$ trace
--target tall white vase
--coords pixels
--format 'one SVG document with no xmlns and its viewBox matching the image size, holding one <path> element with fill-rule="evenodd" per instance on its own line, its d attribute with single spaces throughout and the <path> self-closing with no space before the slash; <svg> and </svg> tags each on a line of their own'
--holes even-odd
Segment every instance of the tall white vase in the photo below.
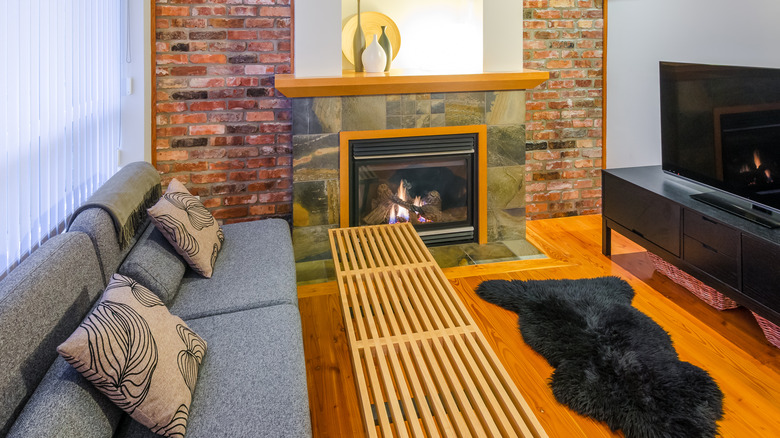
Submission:
<svg viewBox="0 0 780 438">
<path fill-rule="evenodd" d="M 385 70 L 387 59 L 385 52 L 378 41 L 378 36 L 375 34 L 371 43 L 363 52 L 362 57 L 363 66 L 365 71 L 373 73 L 382 72 Z"/>
</svg>

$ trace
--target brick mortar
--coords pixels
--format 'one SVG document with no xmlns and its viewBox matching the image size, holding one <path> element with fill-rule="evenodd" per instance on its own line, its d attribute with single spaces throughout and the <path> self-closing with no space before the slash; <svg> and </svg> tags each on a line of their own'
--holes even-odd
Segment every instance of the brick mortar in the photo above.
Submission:
<svg viewBox="0 0 780 438">
<path fill-rule="evenodd" d="M 603 6 L 601 0 L 524 0 L 524 64 L 526 68 L 550 71 L 550 79 L 544 84 L 526 93 L 527 150 L 526 155 L 526 213 L 528 220 L 601 213 L 602 124 L 603 48 Z"/>
<path fill-rule="evenodd" d="M 157 166 L 165 184 L 175 177 L 187 185 L 190 191 L 200 196 L 204 203 L 221 222 L 226 223 L 270 217 L 291 218 L 292 184 L 291 103 L 274 89 L 274 74 L 290 72 L 291 42 L 291 9 L 289 0 L 233 0 L 227 4 L 176 0 L 159 0 L 156 5 L 156 71 L 157 93 L 155 97 L 157 114 L 156 151 Z"/>
</svg>

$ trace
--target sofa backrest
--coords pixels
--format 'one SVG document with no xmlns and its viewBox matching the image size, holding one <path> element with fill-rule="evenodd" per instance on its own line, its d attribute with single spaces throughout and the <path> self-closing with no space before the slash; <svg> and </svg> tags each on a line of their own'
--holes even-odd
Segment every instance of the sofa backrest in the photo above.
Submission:
<svg viewBox="0 0 780 438">
<path fill-rule="evenodd" d="M 121 249 L 113 222 L 110 216 L 105 210 L 98 208 L 90 208 L 80 212 L 69 227 L 69 231 L 81 232 L 89 236 L 94 246 L 94 251 L 97 255 L 104 286 L 108 284 L 111 277 L 117 271 L 120 264 L 132 249 L 138 239 L 147 226 L 142 226 L 126 247 Z"/>
<path fill-rule="evenodd" d="M 0 395 L 0 436 L 5 436 L 14 420 L 57 356 L 56 347 L 66 339 L 77 327 L 103 290 L 104 281 L 92 241 L 87 235 L 77 232 L 69 232 L 54 237 L 46 242 L 0 282 Z"/>
<path fill-rule="evenodd" d="M 161 188 L 159 174 L 148 162 L 135 162 L 127 165 L 114 175 L 76 211 L 69 225 L 68 231 L 76 231 L 85 233 L 92 239 L 104 279 L 105 286 L 146 228 L 149 221 L 146 217 L 146 208 L 154 204 L 160 198 Z M 103 203 L 107 198 L 113 200 L 121 199 L 122 210 L 131 212 L 127 230 L 115 222 L 114 217 L 105 208 L 112 207 Z M 120 236 L 124 236 L 128 230 L 126 242 L 122 246 Z M 133 229 L 136 233 L 130 239 Z"/>
</svg>

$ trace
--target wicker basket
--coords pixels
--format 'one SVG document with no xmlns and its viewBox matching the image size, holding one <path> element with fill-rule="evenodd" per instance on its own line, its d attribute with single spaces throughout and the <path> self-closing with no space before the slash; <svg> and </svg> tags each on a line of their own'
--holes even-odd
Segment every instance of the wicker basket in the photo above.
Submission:
<svg viewBox="0 0 780 438">
<path fill-rule="evenodd" d="M 657 271 L 663 274 L 679 285 L 685 288 L 702 300 L 711 306 L 719 310 L 724 310 L 736 308 L 740 306 L 734 301 L 681 270 L 675 266 L 667 262 L 655 254 L 648 252 L 648 254 Z"/>
<path fill-rule="evenodd" d="M 773 323 L 753 312 L 752 312 L 755 318 L 765 335 L 768 341 L 776 347 L 780 349 L 780 326 Z"/>
</svg>

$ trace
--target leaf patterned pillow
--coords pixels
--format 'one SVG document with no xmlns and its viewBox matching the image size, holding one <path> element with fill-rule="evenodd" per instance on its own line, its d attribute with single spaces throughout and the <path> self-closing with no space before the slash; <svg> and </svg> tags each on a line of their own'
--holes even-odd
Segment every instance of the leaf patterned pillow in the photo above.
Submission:
<svg viewBox="0 0 780 438">
<path fill-rule="evenodd" d="M 173 178 L 165 193 L 155 205 L 148 209 L 148 214 L 157 228 L 195 271 L 207 278 L 211 278 L 218 253 L 224 240 L 224 233 L 212 215 L 195 196 L 191 195 L 184 185 Z"/>
<path fill-rule="evenodd" d="M 69 338 L 57 348 L 59 354 L 112 401 L 137 421 L 161 436 L 184 437 L 199 368 L 206 351 L 206 342 L 196 334 L 179 318 L 171 314 L 159 298 L 153 292 L 127 277 L 115 273 L 98 304 Z"/>
</svg>

